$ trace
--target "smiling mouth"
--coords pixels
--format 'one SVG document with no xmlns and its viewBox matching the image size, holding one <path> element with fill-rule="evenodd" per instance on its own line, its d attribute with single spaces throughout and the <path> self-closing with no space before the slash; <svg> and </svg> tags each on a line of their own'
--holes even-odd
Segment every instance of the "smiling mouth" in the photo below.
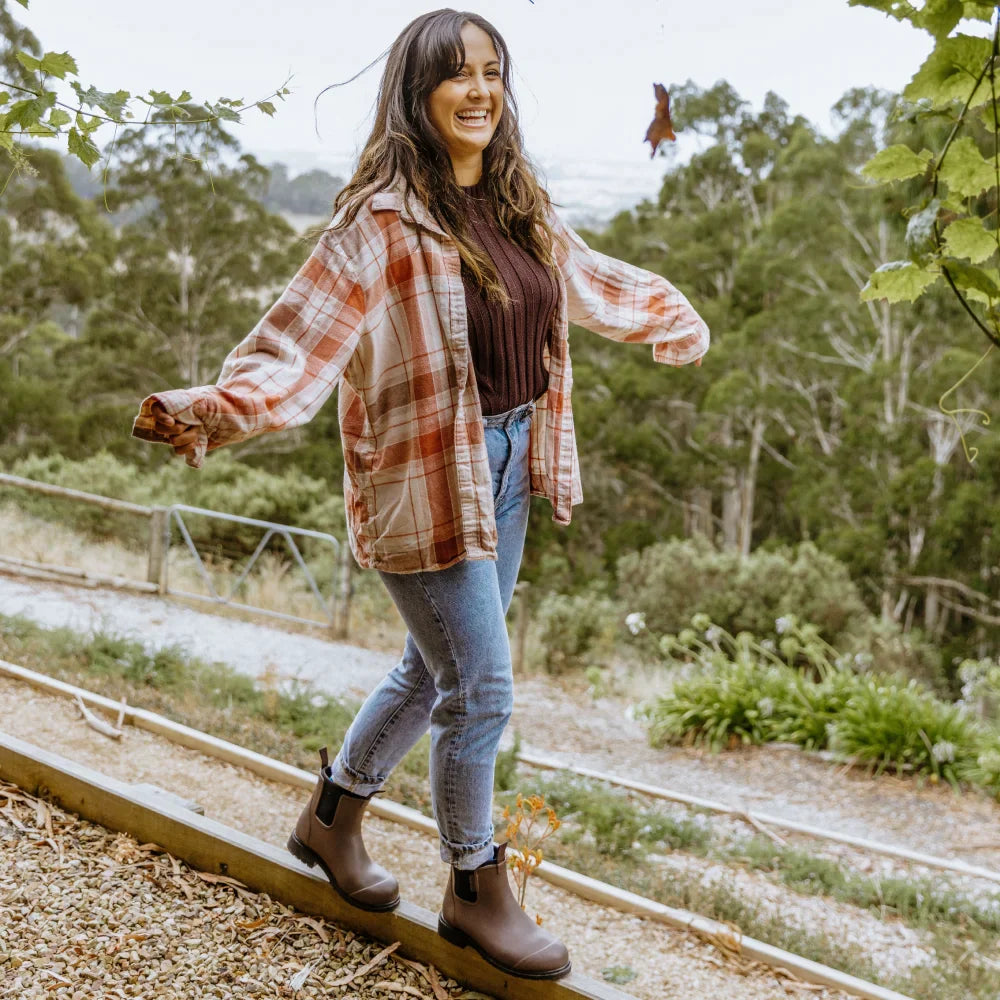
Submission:
<svg viewBox="0 0 1000 1000">
<path fill-rule="evenodd" d="M 484 110 L 483 112 L 478 112 L 474 114 L 456 114 L 455 117 L 463 126 L 471 128 L 482 128 L 487 126 L 489 122 L 489 112 Z"/>
</svg>

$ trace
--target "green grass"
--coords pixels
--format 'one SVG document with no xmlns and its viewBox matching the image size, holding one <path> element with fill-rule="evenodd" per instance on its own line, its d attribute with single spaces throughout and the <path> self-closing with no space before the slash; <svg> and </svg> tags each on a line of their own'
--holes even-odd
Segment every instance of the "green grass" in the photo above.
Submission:
<svg viewBox="0 0 1000 1000">
<path fill-rule="evenodd" d="M 986 933 L 1000 934 L 1000 893 L 992 893 L 993 907 L 984 906 L 968 898 L 953 887 L 946 875 L 904 878 L 896 876 L 877 878 L 848 871 L 836 862 L 794 847 L 778 845 L 766 838 L 758 836 L 732 848 L 728 855 L 728 860 L 743 860 L 750 869 L 776 874 L 783 883 L 802 893 L 827 896 L 884 916 L 896 916 L 914 928 L 931 930 L 947 923 L 959 928 L 974 926 Z"/>
<path fill-rule="evenodd" d="M 83 687 L 116 700 L 124 697 L 128 703 L 307 770 L 316 771 L 318 764 L 317 750 L 324 745 L 337 749 L 359 705 L 314 690 L 304 685 L 283 692 L 261 684 L 223 664 L 203 661 L 189 656 L 179 645 L 148 652 L 141 643 L 105 633 L 85 636 L 65 628 L 45 629 L 26 618 L 0 615 L 0 658 Z M 394 772 L 390 792 L 401 801 L 427 811 L 430 805 L 426 779 L 429 740 L 425 736 Z"/>
</svg>

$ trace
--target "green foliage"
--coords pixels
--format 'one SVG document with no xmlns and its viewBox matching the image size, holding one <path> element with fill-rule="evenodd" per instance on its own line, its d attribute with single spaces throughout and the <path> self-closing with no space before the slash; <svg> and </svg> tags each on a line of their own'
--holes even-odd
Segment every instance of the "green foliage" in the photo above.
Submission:
<svg viewBox="0 0 1000 1000">
<path fill-rule="evenodd" d="M 961 706 L 946 703 L 935 697 L 911 678 L 905 685 L 877 676 L 867 676 L 858 679 L 846 703 L 837 716 L 829 740 L 830 750 L 872 763 L 877 774 L 888 767 L 928 774 L 957 786 L 959 780 L 976 762 L 982 750 L 984 737 Z"/>
<path fill-rule="evenodd" d="M 706 744 L 714 750 L 775 741 L 792 742 L 810 749 L 829 749 L 844 756 L 871 763 L 877 773 L 888 767 L 944 779 L 956 787 L 962 779 L 994 789 L 994 763 L 1000 764 L 1000 736 L 979 726 L 962 705 L 941 701 L 916 679 L 870 671 L 870 663 L 838 655 L 831 664 L 827 650 L 818 644 L 815 626 L 801 625 L 793 618 L 779 622 L 779 632 L 786 633 L 777 648 L 769 638 L 759 642 L 748 632 L 732 638 L 703 614 L 694 616 L 691 629 L 661 638 L 665 652 L 678 663 L 695 663 L 699 669 L 680 678 L 671 691 L 643 709 L 654 747 L 670 742 Z M 819 676 L 816 680 L 792 665 L 803 653 Z"/>
<path fill-rule="evenodd" d="M 677 819 L 659 810 L 638 807 L 626 793 L 587 779 L 565 774 L 551 776 L 536 776 L 530 784 L 530 794 L 541 794 L 564 823 L 560 833 L 560 841 L 572 843 L 586 837 L 601 855 L 620 857 L 640 857 L 651 849 L 698 850 L 704 848 L 711 836 L 706 825 L 692 818 Z"/>
<path fill-rule="evenodd" d="M 863 603 L 844 566 L 811 542 L 754 551 L 746 558 L 731 550 L 717 550 L 704 536 L 660 542 L 623 557 L 618 563 L 619 596 L 629 612 L 641 612 L 650 630 L 661 633 L 680 631 L 695 613 L 703 612 L 732 633 L 747 630 L 763 635 L 772 634 L 774 620 L 788 613 L 815 623 L 827 641 L 837 644 L 849 629 L 868 617 Z"/>
<path fill-rule="evenodd" d="M 154 129 L 168 123 L 175 127 L 222 120 L 240 122 L 242 112 L 252 107 L 269 116 L 275 115 L 275 106 L 269 98 L 283 99 L 291 91 L 283 84 L 266 98 L 249 102 L 227 98 L 192 106 L 192 95 L 185 90 L 175 96 L 165 91 L 149 90 L 149 97 L 124 90 L 105 92 L 80 84 L 78 66 L 70 53 L 50 51 L 36 56 L 37 40 L 29 35 L 26 49 L 17 48 L 25 39 L 14 37 L 10 53 L 26 75 L 18 79 L 18 93 L 30 95 L 16 102 L 0 115 L 0 151 L 5 151 L 16 169 L 27 169 L 31 159 L 20 146 L 24 137 L 57 139 L 65 135 L 69 154 L 77 158 L 89 168 L 100 159 L 100 150 L 91 136 L 109 125 Z M 49 79 L 68 80 L 77 97 L 77 106 L 60 101 Z M 11 19 L 4 2 L 0 0 L 3 28 L 17 27 Z M 134 105 L 145 105 L 144 120 L 137 119 Z M 16 1 L 27 7 L 25 0 Z"/>
<path fill-rule="evenodd" d="M 1000 929 L 1000 896 L 982 902 L 968 897 L 939 874 L 932 878 L 912 876 L 906 878 L 860 875 L 850 872 L 835 860 L 790 846 L 780 846 L 770 839 L 756 836 L 738 848 L 738 856 L 753 869 L 778 873 L 781 881 L 800 892 L 820 894 L 875 912 L 884 918 L 887 912 L 913 926 L 924 927 L 945 924 L 962 927 L 972 921 L 985 931 L 995 933 Z"/>
<path fill-rule="evenodd" d="M 903 95 L 906 99 L 915 102 L 925 99 L 935 108 L 945 108 L 954 103 L 964 104 L 967 100 L 972 108 L 991 100 L 989 81 L 983 78 L 982 70 L 991 53 L 991 43 L 989 39 L 959 34 L 939 41 L 935 48 L 904 90 Z"/>
<path fill-rule="evenodd" d="M 342 538 L 346 527 L 343 498 L 332 493 L 328 484 L 290 469 L 280 476 L 239 463 L 232 455 L 221 453 L 196 474 L 177 461 L 144 473 L 108 454 L 101 453 L 76 463 L 60 456 L 33 457 L 14 464 L 11 472 L 22 477 L 142 504 L 166 506 L 176 503 L 327 532 Z M 14 502 L 31 514 L 56 520 L 96 537 L 112 537 L 144 547 L 147 539 L 148 523 L 132 515 L 110 514 L 102 509 L 28 493 L 17 488 L 0 489 L 0 498 Z M 186 520 L 197 542 L 221 555 L 240 556 L 253 550 L 260 538 L 260 529 L 190 514 Z"/>
<path fill-rule="evenodd" d="M 923 149 L 919 155 L 905 145 L 897 144 L 880 151 L 862 168 L 862 173 L 874 180 L 882 182 L 905 179 L 923 175 L 933 155 L 928 151 Z"/>
<path fill-rule="evenodd" d="M 969 136 L 961 136 L 952 142 L 948 150 L 947 156 L 939 168 L 938 177 L 947 186 L 949 193 L 959 198 L 975 197 L 996 183 L 996 168 L 992 160 L 987 160 L 980 152 L 975 140 Z"/>
<path fill-rule="evenodd" d="M 150 651 L 140 642 L 102 631 L 87 635 L 63 628 L 47 629 L 21 616 L 0 616 L 0 656 L 117 699 L 125 696 L 130 705 L 149 708 L 183 723 L 310 770 L 314 769 L 318 746 L 340 743 L 358 706 L 296 683 L 279 688 L 260 683 L 222 663 L 210 663 L 191 656 L 180 645 Z M 413 771 L 412 762 L 402 770 Z"/>
<path fill-rule="evenodd" d="M 881 265 L 870 277 L 868 282 L 861 291 L 862 301 L 885 299 L 891 303 L 914 301 L 937 280 L 938 275 L 929 272 L 911 261 L 893 261 Z"/>
<path fill-rule="evenodd" d="M 969 217 L 952 222 L 944 231 L 944 248 L 950 256 L 967 258 L 974 264 L 982 263 L 996 253 L 998 248 L 996 231 L 986 231 L 982 219 Z"/>
<path fill-rule="evenodd" d="M 545 593 L 532 610 L 532 632 L 530 663 L 552 673 L 583 669 L 590 665 L 598 665 L 606 660 L 614 648 L 616 638 L 621 636 L 624 614 L 619 603 L 603 594 L 596 588 L 577 595 Z"/>
<path fill-rule="evenodd" d="M 960 0 L 930 0 L 919 7 L 903 0 L 851 0 L 852 4 L 873 7 L 928 31 L 936 39 L 933 49 L 902 92 L 910 107 L 900 112 L 913 122 L 945 120 L 952 126 L 938 154 L 917 153 L 904 144 L 894 144 L 876 153 L 862 171 L 878 183 L 897 182 L 925 174 L 924 163 L 931 162 L 928 181 L 931 193 L 906 213 L 911 217 L 906 239 L 912 260 L 887 262 L 876 270 L 862 290 L 861 300 L 886 299 L 889 303 L 914 302 L 928 291 L 943 273 L 978 327 L 993 344 L 1000 346 L 1000 272 L 973 266 L 989 259 L 996 250 L 987 231 L 998 227 L 983 225 L 983 217 L 1000 216 L 1000 149 L 995 138 L 1000 126 L 996 78 L 1000 70 L 1000 16 L 991 39 L 955 32 L 963 19 L 991 20 L 994 5 Z M 943 237 L 938 224 L 940 183 L 948 189 L 944 203 L 951 221 Z M 984 125 L 989 155 L 979 152 Z M 982 192 L 990 193 L 985 203 L 976 200 Z M 977 315 L 970 302 L 985 306 Z"/>
</svg>

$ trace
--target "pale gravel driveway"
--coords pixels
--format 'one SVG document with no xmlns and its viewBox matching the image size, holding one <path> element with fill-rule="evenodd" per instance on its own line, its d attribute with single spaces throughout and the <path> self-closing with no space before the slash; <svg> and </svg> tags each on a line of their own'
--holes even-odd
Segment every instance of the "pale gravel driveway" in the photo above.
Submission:
<svg viewBox="0 0 1000 1000">
<path fill-rule="evenodd" d="M 95 589 L 0 575 L 0 614 L 25 616 L 48 627 L 63 626 L 85 633 L 103 631 L 137 640 L 152 649 L 176 644 L 197 658 L 227 663 L 239 672 L 256 678 L 266 674 L 309 681 L 321 690 L 362 700 L 395 662 L 394 656 L 343 643 L 312 637 L 253 622 L 247 622 L 195 610 L 158 597 L 115 590 Z"/>
</svg>

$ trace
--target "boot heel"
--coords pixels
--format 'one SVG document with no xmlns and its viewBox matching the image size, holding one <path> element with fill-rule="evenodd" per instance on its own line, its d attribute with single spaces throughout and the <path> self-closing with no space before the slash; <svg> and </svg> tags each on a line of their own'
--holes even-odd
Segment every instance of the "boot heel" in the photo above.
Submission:
<svg viewBox="0 0 1000 1000">
<path fill-rule="evenodd" d="M 319 860 L 318 856 L 309 848 L 299 840 L 293 832 L 286 845 L 289 852 L 309 868 L 315 867 Z"/>
<path fill-rule="evenodd" d="M 449 925 L 444 919 L 443 916 L 439 915 L 438 926 L 438 933 L 446 940 L 457 947 L 474 946 L 472 940 L 462 931 Z"/>
</svg>

